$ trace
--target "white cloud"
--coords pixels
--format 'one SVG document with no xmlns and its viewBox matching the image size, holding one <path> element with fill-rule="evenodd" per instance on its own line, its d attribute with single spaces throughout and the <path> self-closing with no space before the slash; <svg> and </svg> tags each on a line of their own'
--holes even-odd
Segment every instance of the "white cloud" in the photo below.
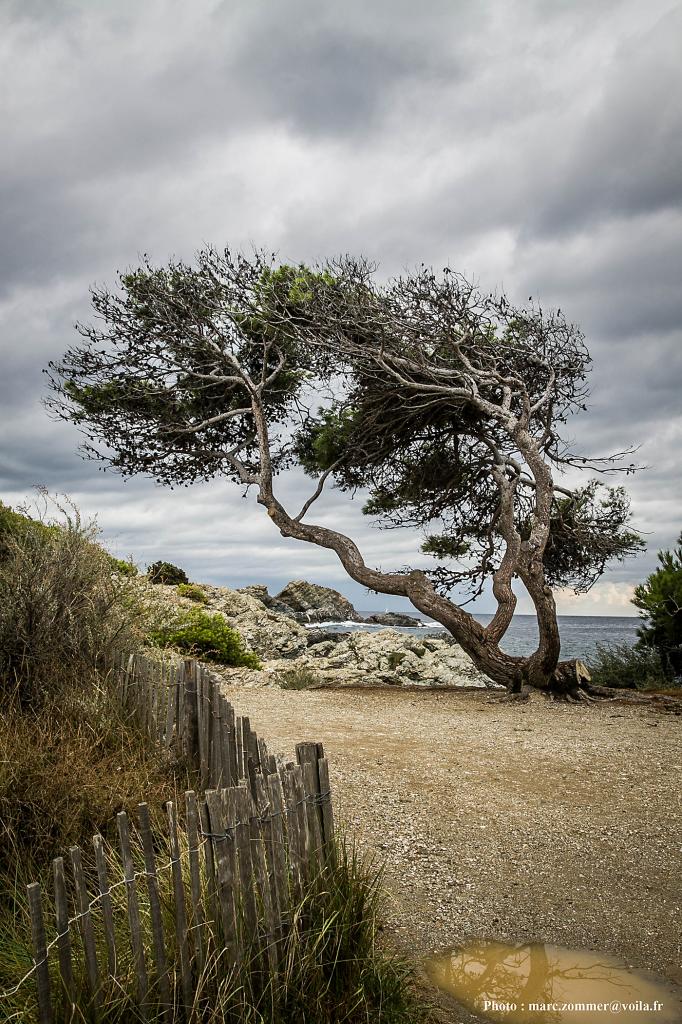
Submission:
<svg viewBox="0 0 682 1024">
<path fill-rule="evenodd" d="M 607 581 L 600 581 L 586 594 L 575 594 L 569 590 L 562 589 L 557 591 L 556 596 L 557 607 L 559 615 L 582 615 L 633 616 L 637 614 L 636 608 L 631 603 L 635 588 L 632 584 Z"/>
</svg>

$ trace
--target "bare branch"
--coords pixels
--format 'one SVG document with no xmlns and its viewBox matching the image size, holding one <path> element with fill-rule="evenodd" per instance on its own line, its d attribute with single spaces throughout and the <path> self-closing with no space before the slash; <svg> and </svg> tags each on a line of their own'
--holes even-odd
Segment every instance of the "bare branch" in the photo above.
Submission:
<svg viewBox="0 0 682 1024">
<path fill-rule="evenodd" d="M 301 510 L 295 518 L 296 523 L 302 521 L 306 513 L 312 505 L 321 495 L 327 480 L 339 466 L 341 460 L 337 460 L 325 471 L 319 479 L 315 492 L 307 500 L 304 504 Z"/>
</svg>

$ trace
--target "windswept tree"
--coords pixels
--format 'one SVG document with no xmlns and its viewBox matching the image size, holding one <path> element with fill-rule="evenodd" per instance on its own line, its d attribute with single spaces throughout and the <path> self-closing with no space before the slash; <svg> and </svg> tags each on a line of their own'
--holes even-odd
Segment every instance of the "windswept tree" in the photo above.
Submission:
<svg viewBox="0 0 682 1024">
<path fill-rule="evenodd" d="M 370 590 L 408 598 L 417 609 L 443 624 L 488 677 L 518 692 L 523 684 L 574 698 L 591 691 L 575 662 L 561 662 L 553 586 L 588 590 L 612 558 L 621 559 L 642 547 L 639 536 L 627 528 L 629 509 L 626 493 L 591 479 L 574 489 L 558 485 L 553 476 L 573 466 L 602 473 L 628 454 L 590 460 L 573 451 L 563 433 L 568 416 L 585 407 L 589 359 L 581 333 L 558 312 L 513 307 L 502 297 L 484 294 L 447 268 L 440 276 L 425 268 L 382 285 L 366 262 L 345 257 L 314 268 L 281 266 L 260 253 L 250 258 L 206 249 L 193 265 L 143 266 L 120 276 L 120 288 L 93 290 L 94 322 L 77 326 L 82 340 L 49 369 L 52 411 L 77 424 L 86 435 L 85 452 L 126 475 L 145 474 L 164 484 L 187 484 L 221 475 L 252 488 L 282 535 L 334 550 L 350 577 Z M 366 496 L 363 511 L 386 527 L 414 526 L 425 532 L 424 552 L 437 560 L 435 567 L 386 572 L 367 563 L 352 538 L 313 521 L 314 504 L 327 485 Z M 529 657 L 513 657 L 499 647 L 516 607 L 513 579 L 522 581 L 536 609 L 539 628 L 538 649 Z M 278 474 L 297 464 L 314 480 L 300 508 L 285 507 L 278 492 Z M 487 626 L 480 624 L 463 606 L 490 584 L 498 609 Z"/>
</svg>

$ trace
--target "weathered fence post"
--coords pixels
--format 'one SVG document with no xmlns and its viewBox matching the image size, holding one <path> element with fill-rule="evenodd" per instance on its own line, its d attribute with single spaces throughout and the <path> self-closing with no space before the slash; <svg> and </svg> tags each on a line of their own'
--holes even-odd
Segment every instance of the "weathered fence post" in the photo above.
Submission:
<svg viewBox="0 0 682 1024">
<path fill-rule="evenodd" d="M 319 796 L 325 854 L 328 859 L 333 856 L 334 846 L 334 830 L 333 809 L 331 799 L 331 789 L 329 773 L 329 767 L 327 757 L 318 757 L 317 769 L 319 788 Z"/>
<path fill-rule="evenodd" d="M 221 765 L 222 779 L 222 788 L 227 788 L 237 784 L 237 764 L 234 725 L 234 711 L 225 697 L 219 693 L 219 689 L 216 685 L 216 690 L 218 694 L 217 705 L 220 711 L 218 738 L 219 749 L 217 753 L 217 762 Z"/>
<path fill-rule="evenodd" d="M 176 737 L 178 719 L 177 715 L 178 701 L 178 671 L 176 666 L 172 665 L 169 670 L 168 687 L 166 709 L 165 734 L 164 739 L 166 747 L 170 747 Z"/>
<path fill-rule="evenodd" d="M 218 895 L 216 881 L 216 871 L 213 844 L 211 837 L 211 824 L 205 800 L 199 803 L 200 827 L 204 845 L 204 860 L 206 876 L 207 902 L 210 924 L 217 930 L 219 918 L 219 912 Z M 211 937 L 211 929 L 209 928 L 207 936 L 207 948 Z"/>
<path fill-rule="evenodd" d="M 302 769 L 300 765 L 292 765 L 290 771 L 293 790 L 295 798 L 294 802 L 298 820 L 299 848 L 301 875 L 301 882 L 305 883 L 310 877 L 313 866 L 313 838 L 310 831 L 310 824 L 309 807 L 305 791 Z"/>
<path fill-rule="evenodd" d="M 196 662 L 191 659 L 185 659 L 183 677 L 181 688 L 184 700 L 184 715 L 183 726 L 184 752 L 192 764 L 196 766 L 199 753 L 199 743 L 198 734 L 199 728 L 197 698 L 197 674 L 195 670 Z"/>
<path fill-rule="evenodd" d="M 184 1007 L 186 1011 L 190 1009 L 193 1001 L 192 979 L 188 938 L 188 930 L 184 888 L 181 863 L 176 810 L 173 802 L 169 801 L 166 806 L 168 815 L 175 910 L 176 932 L 180 961 L 181 982 Z"/>
<path fill-rule="evenodd" d="M 211 690 L 210 699 L 210 762 L 208 788 L 222 788 L 229 784 L 225 772 L 225 758 L 223 748 L 223 723 L 220 692 L 218 686 L 214 685 Z"/>
<path fill-rule="evenodd" d="M 144 1009 L 147 1001 L 148 979 L 147 975 L 142 937 L 140 916 L 135 883 L 135 873 L 130 840 L 128 816 L 124 810 L 117 814 L 117 824 L 124 874 L 131 945 L 134 960 L 140 1006 Z"/>
<path fill-rule="evenodd" d="M 165 1020 L 170 1021 L 171 1000 L 164 931 L 154 848 L 149 809 L 146 803 L 138 804 L 139 827 L 143 849 L 150 907 L 154 955 L 158 989 Z"/>
<path fill-rule="evenodd" d="M 77 846 L 69 850 L 71 860 L 78 903 L 80 932 L 82 939 L 85 957 L 88 985 L 93 1007 L 96 1015 L 100 1000 L 100 983 L 94 932 L 91 915 L 90 901 L 83 871 L 81 850 Z"/>
<path fill-rule="evenodd" d="M 278 774 L 274 773 L 267 776 L 266 782 L 269 805 L 269 821 L 270 859 L 273 878 L 273 897 L 276 909 L 278 937 L 278 948 L 281 948 L 281 939 L 283 935 L 285 926 L 284 917 L 288 910 L 290 897 L 288 881 L 285 848 L 284 817 L 284 803 L 280 779 Z"/>
<path fill-rule="evenodd" d="M 253 803 L 250 792 L 246 787 L 239 786 L 226 791 L 228 803 L 228 819 L 234 829 L 239 877 L 239 889 L 242 930 L 242 943 L 245 948 L 251 944 L 256 934 L 257 919 L 254 887 L 253 882 L 253 867 L 251 849 L 250 819 L 253 813 Z"/>
<path fill-rule="evenodd" d="M 98 834 L 93 837 L 93 845 L 98 878 L 99 894 L 99 903 L 102 911 L 109 977 L 115 978 L 117 971 L 117 956 L 112 904 L 108 879 L 108 874 L 102 836 Z"/>
<path fill-rule="evenodd" d="M 69 1003 L 73 1005 L 75 996 L 74 979 L 72 967 L 72 956 L 70 936 L 68 906 L 64 862 L 63 857 L 58 857 L 53 862 L 55 917 L 60 974 L 65 996 Z"/>
<path fill-rule="evenodd" d="M 47 947 L 42 907 L 40 883 L 28 884 L 27 889 L 36 971 L 39 1024 L 53 1024 L 51 988 L 47 955 Z"/>
<path fill-rule="evenodd" d="M 272 883 L 266 855 L 265 840 L 267 821 L 265 813 L 268 804 L 262 777 L 260 773 L 256 778 L 257 797 L 250 820 L 251 848 L 255 882 L 259 890 L 265 925 L 265 941 L 264 959 L 270 974 L 274 976 L 277 966 L 275 907 L 273 903 Z"/>
<path fill-rule="evenodd" d="M 188 841 L 188 853 L 190 873 L 190 889 L 192 913 L 191 918 L 191 932 L 193 937 L 199 974 L 203 971 L 205 959 L 203 935 L 205 920 L 202 901 L 199 853 L 199 831 L 198 810 L 196 794 L 192 791 L 186 791 L 185 796 L 187 837 Z"/>
<path fill-rule="evenodd" d="M 222 931 L 223 944 L 231 960 L 235 963 L 240 957 L 240 948 L 237 925 L 236 862 L 234 840 L 229 834 L 224 805 L 219 792 L 214 789 L 206 793 L 206 812 L 209 823 L 210 844 L 213 852 L 216 890 L 216 925 L 219 920 Z"/>
<path fill-rule="evenodd" d="M 202 788 L 208 784 L 208 738 L 205 730 L 209 723 L 209 712 L 206 707 L 205 702 L 207 691 L 206 679 L 204 671 L 195 660 L 193 664 L 193 674 L 196 690 L 197 721 L 196 726 L 196 753 L 200 782 Z"/>
</svg>

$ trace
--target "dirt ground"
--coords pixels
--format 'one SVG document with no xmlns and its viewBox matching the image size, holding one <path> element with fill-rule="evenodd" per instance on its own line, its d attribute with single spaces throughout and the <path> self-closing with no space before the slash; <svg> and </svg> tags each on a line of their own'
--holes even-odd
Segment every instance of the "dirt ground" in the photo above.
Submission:
<svg viewBox="0 0 682 1024">
<path fill-rule="evenodd" d="M 682 716 L 612 703 L 586 706 L 559 705 L 536 695 L 526 704 L 511 704 L 492 692 L 367 690 L 299 691 L 227 687 L 228 697 L 274 751 L 290 756 L 297 740 L 321 741 L 329 758 L 336 813 L 350 834 L 385 861 L 389 929 L 418 959 L 476 936 L 511 941 L 539 941 L 612 953 L 634 967 L 652 970 L 678 984 L 682 983 L 680 940 L 682 813 L 679 782 L 682 777 Z M 452 1020 L 474 1020 L 462 1011 Z"/>
</svg>

